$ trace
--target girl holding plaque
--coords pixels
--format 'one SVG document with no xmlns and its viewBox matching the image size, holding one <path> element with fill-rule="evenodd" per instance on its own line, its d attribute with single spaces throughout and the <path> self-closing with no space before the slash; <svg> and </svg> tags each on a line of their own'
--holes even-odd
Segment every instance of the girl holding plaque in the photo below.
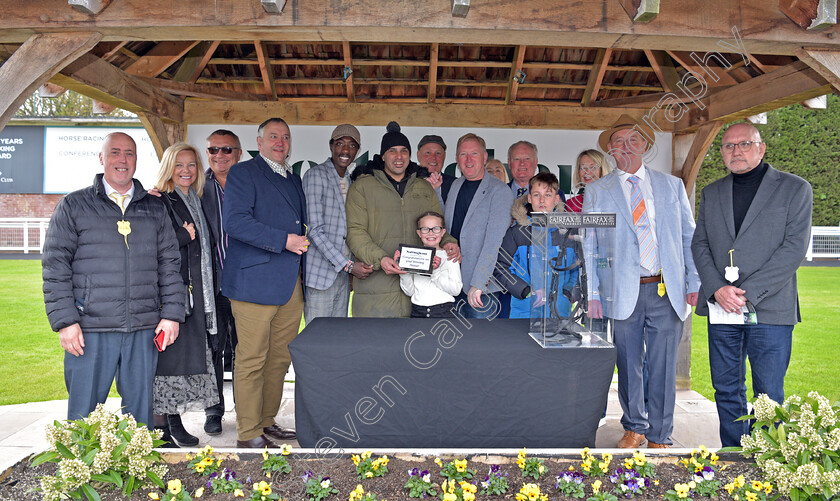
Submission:
<svg viewBox="0 0 840 501">
<path fill-rule="evenodd" d="M 446 231 L 443 216 L 437 212 L 427 211 L 420 215 L 417 220 L 417 233 L 424 246 L 435 248 L 435 256 L 433 260 L 433 270 L 430 276 L 411 273 L 400 274 L 400 285 L 403 292 L 411 298 L 412 307 L 411 318 L 453 318 L 451 310 L 454 306 L 454 297 L 459 294 L 463 285 L 460 270 L 460 265 L 456 262 L 447 259 L 446 251 L 440 247 L 441 240 Z M 399 260 L 399 251 L 395 252 L 395 260 Z"/>
</svg>

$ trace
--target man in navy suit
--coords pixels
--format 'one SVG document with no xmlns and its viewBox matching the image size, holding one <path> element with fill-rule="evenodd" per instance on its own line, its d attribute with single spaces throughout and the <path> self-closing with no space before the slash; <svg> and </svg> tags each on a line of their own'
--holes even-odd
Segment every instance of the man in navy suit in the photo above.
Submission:
<svg viewBox="0 0 840 501">
<path fill-rule="evenodd" d="M 284 378 L 291 361 L 288 345 L 297 335 L 303 309 L 302 270 L 307 249 L 305 199 L 300 177 L 293 171 L 287 160 L 291 144 L 290 128 L 282 118 L 272 118 L 259 125 L 257 143 L 260 154 L 255 158 L 238 164 L 228 172 L 222 220 L 229 238 L 222 289 L 223 294 L 230 299 L 238 334 L 235 358 L 234 387 L 237 422 L 238 448 L 278 447 L 271 439 L 286 440 L 295 438 L 294 431 L 281 429 L 274 420 L 281 403 Z"/>
<path fill-rule="evenodd" d="M 697 301 L 699 280 L 692 257 L 690 245 L 695 226 L 686 192 L 681 181 L 673 176 L 653 170 L 644 164 L 642 157 L 654 140 L 654 130 L 623 114 L 612 127 L 599 136 L 599 146 L 616 160 L 617 169 L 587 186 L 584 197 L 583 212 L 616 213 L 614 235 L 599 229 L 587 233 L 584 243 L 588 269 L 597 271 L 588 275 L 590 318 L 608 317 L 614 319 L 614 341 L 617 349 L 618 393 L 623 412 L 621 422 L 626 433 L 618 443 L 619 448 L 637 449 L 647 440 L 650 448 L 670 448 L 675 401 L 677 353 L 684 323 Z M 594 264 L 593 257 L 612 245 L 621 254 L 615 253 L 614 282 L 600 275 L 602 269 Z M 649 406 L 645 409 L 643 367 L 645 360 L 649 371 Z"/>
</svg>

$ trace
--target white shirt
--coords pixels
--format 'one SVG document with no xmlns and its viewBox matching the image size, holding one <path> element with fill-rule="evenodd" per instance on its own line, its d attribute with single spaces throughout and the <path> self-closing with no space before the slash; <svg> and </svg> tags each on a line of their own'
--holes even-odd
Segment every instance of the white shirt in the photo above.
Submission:
<svg viewBox="0 0 840 501">
<path fill-rule="evenodd" d="M 631 176 L 635 176 L 639 178 L 639 187 L 641 188 L 646 210 L 650 224 L 654 247 L 656 250 L 656 257 L 652 271 L 640 266 L 640 276 L 644 277 L 649 276 L 658 275 L 661 271 L 661 266 L 659 258 L 659 254 L 658 243 L 656 235 L 655 210 L 653 190 L 646 166 L 643 164 L 634 175 L 618 169 L 615 170 L 621 180 L 620 184 L 626 200 L 628 208 L 632 215 L 631 198 L 631 186 L 628 180 Z"/>
<path fill-rule="evenodd" d="M 124 194 L 119 193 L 119 192 L 108 184 L 104 177 L 103 177 L 102 181 L 105 192 L 107 196 L 113 200 L 116 205 L 118 199 L 114 199 L 111 195 L 125 195 L 126 197 L 123 202 L 123 211 L 127 208 L 129 204 L 133 197 L 135 187 L 132 180 L 131 186 L 128 191 Z"/>
<path fill-rule="evenodd" d="M 437 249 L 436 254 L 441 260 L 440 266 L 432 272 L 431 276 L 409 273 L 399 275 L 401 288 L 405 294 L 411 297 L 412 304 L 423 306 L 432 306 L 449 302 L 454 302 L 454 297 L 460 293 L 463 285 L 460 270 L 460 265 L 456 262 L 447 260 L 446 250 Z"/>
</svg>

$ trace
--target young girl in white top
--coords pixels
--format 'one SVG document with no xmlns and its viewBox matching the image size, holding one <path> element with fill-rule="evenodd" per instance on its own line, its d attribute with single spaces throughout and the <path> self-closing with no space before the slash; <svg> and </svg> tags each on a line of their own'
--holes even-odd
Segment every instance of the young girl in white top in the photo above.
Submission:
<svg viewBox="0 0 840 501">
<path fill-rule="evenodd" d="M 404 293 L 411 297 L 412 307 L 411 317 L 418 318 L 450 318 L 454 316 L 450 310 L 454 307 L 454 297 L 460 293 L 462 288 L 462 281 L 459 264 L 447 259 L 446 251 L 440 248 L 440 242 L 446 231 L 443 215 L 433 211 L 429 211 L 420 215 L 417 220 L 417 233 L 424 246 L 432 247 L 436 249 L 433 265 L 433 271 L 431 276 L 408 273 L 400 274 L 400 286 Z M 395 255 L 396 260 L 399 256 L 399 250 Z"/>
</svg>

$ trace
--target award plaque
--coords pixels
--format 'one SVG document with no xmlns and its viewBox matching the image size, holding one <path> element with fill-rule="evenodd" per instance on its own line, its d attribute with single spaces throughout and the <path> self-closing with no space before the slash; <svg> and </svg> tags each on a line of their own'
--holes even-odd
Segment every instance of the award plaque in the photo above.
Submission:
<svg viewBox="0 0 840 501">
<path fill-rule="evenodd" d="M 433 260 L 435 255 L 436 249 L 431 247 L 419 246 L 412 246 L 404 244 L 400 244 L 400 254 L 398 264 L 403 271 L 425 275 L 431 275 L 433 270 Z"/>
</svg>

